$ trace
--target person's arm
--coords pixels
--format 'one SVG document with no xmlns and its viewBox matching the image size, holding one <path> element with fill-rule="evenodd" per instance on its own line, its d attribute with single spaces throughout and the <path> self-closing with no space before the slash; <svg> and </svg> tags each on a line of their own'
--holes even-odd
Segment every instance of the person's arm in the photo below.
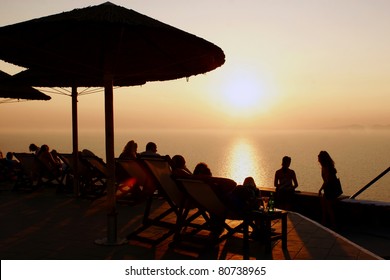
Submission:
<svg viewBox="0 0 390 280">
<path fill-rule="evenodd" d="M 322 194 L 322 190 L 323 192 L 326 183 L 328 179 L 327 180 L 327 176 L 325 168 L 322 167 L 321 170 L 321 174 L 323 181 L 323 183 L 320 189 L 319 190 L 318 194 L 321 196 Z"/>
<path fill-rule="evenodd" d="M 292 172 L 293 176 L 292 178 L 293 182 L 293 187 L 295 190 L 298 186 L 298 182 L 296 176 L 295 171 Z"/>
<path fill-rule="evenodd" d="M 275 188 L 278 188 L 279 186 L 279 178 L 277 170 L 275 173 L 274 180 L 274 184 Z"/>
<path fill-rule="evenodd" d="M 51 167 L 52 165 L 52 168 L 58 168 L 60 166 L 60 162 L 56 161 L 53 156 L 49 151 L 46 156 Z"/>
<path fill-rule="evenodd" d="M 183 170 L 184 170 L 189 174 L 191 175 L 193 173 L 185 166 L 184 165 Z"/>
<path fill-rule="evenodd" d="M 322 192 L 324 188 L 325 183 L 324 181 L 321 187 L 318 192 L 318 195 L 321 196 L 322 194 Z"/>
</svg>

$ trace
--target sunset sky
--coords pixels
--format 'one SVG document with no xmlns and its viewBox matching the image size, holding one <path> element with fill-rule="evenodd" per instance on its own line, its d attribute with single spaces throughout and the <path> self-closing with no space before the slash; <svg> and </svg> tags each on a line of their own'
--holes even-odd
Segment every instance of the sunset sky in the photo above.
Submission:
<svg viewBox="0 0 390 280">
<path fill-rule="evenodd" d="M 294 1 L 276 0 L 187 0 L 149 0 L 112 0 L 114 4 L 131 9 L 201 37 L 221 47 L 226 55 L 226 61 L 223 66 L 203 75 L 174 81 L 149 83 L 141 87 L 116 88 L 114 92 L 115 129 L 150 128 L 197 128 L 304 129 L 337 127 L 355 124 L 364 125 L 390 125 L 390 15 L 390 0 L 298 0 Z M 45 92 L 52 97 L 52 101 L 33 101 L 5 104 L 0 104 L 0 128 L 3 133 L 10 129 L 71 129 L 71 97 Z M 102 3 L 105 1 L 69 0 L 0 0 L 0 26 L 7 25 Z M 104 129 L 104 95 L 102 91 L 79 97 L 79 129 Z M 1 62 L 0 70 L 13 74 L 20 70 Z"/>
</svg>

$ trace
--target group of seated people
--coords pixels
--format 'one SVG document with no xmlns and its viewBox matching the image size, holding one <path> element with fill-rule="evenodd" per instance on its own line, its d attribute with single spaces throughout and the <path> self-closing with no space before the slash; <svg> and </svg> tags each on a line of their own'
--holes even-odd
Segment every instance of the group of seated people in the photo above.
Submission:
<svg viewBox="0 0 390 280">
<path fill-rule="evenodd" d="M 239 185 L 232 179 L 220 177 L 215 177 L 206 163 L 201 162 L 196 165 L 193 172 L 187 168 L 185 158 L 181 155 L 174 155 L 172 158 L 168 155 L 163 157 L 170 163 L 173 177 L 189 177 L 202 180 L 208 183 L 213 190 L 223 202 L 240 211 L 258 207 L 254 201 L 257 201 L 260 196 L 260 190 L 257 188 L 253 178 L 251 177 L 246 178 L 243 183 Z M 139 153 L 137 152 L 138 146 L 134 140 L 130 140 L 125 146 L 118 159 L 132 159 L 150 157 L 162 157 L 157 151 L 157 145 L 153 142 L 148 142 L 144 152 Z"/>
<path fill-rule="evenodd" d="M 149 142 L 146 144 L 145 151 L 144 151 L 140 153 L 137 152 L 138 146 L 138 144 L 133 140 L 129 140 L 131 141 L 127 142 L 118 158 L 121 159 L 134 159 L 142 157 L 151 157 L 155 156 L 159 157 L 160 155 L 157 151 L 157 145 L 153 142 Z"/>
<path fill-rule="evenodd" d="M 186 177 L 200 179 L 208 183 L 217 196 L 231 209 L 238 211 L 245 211 L 258 208 L 260 193 L 252 177 L 246 178 L 242 184 L 238 184 L 232 179 L 213 176 L 212 172 L 207 164 L 203 162 L 198 163 L 192 172 L 187 166 L 185 158 L 181 155 L 175 155 L 171 158 L 170 156 L 163 156 L 170 164 L 173 179 L 174 177 Z M 36 155 L 39 160 L 54 174 L 59 175 L 63 170 L 62 162 L 60 159 L 56 150 L 50 150 L 49 146 L 45 144 L 40 147 L 34 144 L 30 144 L 29 150 Z M 153 141 L 146 144 L 145 151 L 137 153 L 138 145 L 134 140 L 130 140 L 125 146 L 118 159 L 132 159 L 150 157 L 163 157 L 157 151 L 157 146 Z M 216 217 L 212 217 L 217 232 L 222 231 L 224 219 L 220 219 Z M 143 189 L 148 192 L 148 196 L 156 190 L 155 186 Z M 7 153 L 8 164 L 12 163 L 16 165 L 17 161 L 12 160 L 12 152 L 9 157 Z"/>
<path fill-rule="evenodd" d="M 241 185 L 237 184 L 234 180 L 228 178 L 218 177 L 214 177 L 208 165 L 203 162 L 198 163 L 192 172 L 186 167 L 186 163 L 184 157 L 180 155 L 176 155 L 171 158 L 172 176 L 175 178 L 189 178 L 202 180 L 208 184 L 213 191 L 229 209 L 235 212 L 244 214 L 259 208 L 260 204 L 260 190 L 257 188 L 253 177 L 247 177 Z M 216 239 L 223 232 L 224 228 L 225 218 L 213 215 L 210 216 L 212 223 L 212 233 Z"/>
<path fill-rule="evenodd" d="M 199 179 L 206 182 L 214 192 L 227 207 L 233 211 L 243 214 L 259 208 L 260 204 L 260 189 L 257 188 L 254 179 L 251 177 L 247 177 L 242 184 L 238 184 L 234 180 L 227 178 L 213 176 L 213 175 L 208 165 L 204 162 L 198 163 L 192 172 L 187 166 L 185 158 L 181 155 L 174 155 L 173 157 L 167 156 L 163 157 L 169 162 L 173 178 L 186 178 Z M 128 158 L 129 159 L 142 158 L 146 156 L 154 156 L 161 157 L 157 152 L 157 145 L 150 141 L 146 146 L 145 152 L 141 153 L 137 153 L 138 144 L 131 139 L 126 145 L 119 158 L 124 159 Z M 217 238 L 223 232 L 224 228 L 225 218 L 211 215 L 211 233 L 213 238 Z M 151 189 L 149 188 L 145 188 L 146 191 Z"/>
<path fill-rule="evenodd" d="M 213 176 L 212 172 L 207 164 L 203 162 L 198 163 L 195 167 L 193 173 L 186 167 L 186 163 L 184 157 L 180 155 L 174 155 L 171 160 L 172 173 L 173 177 L 182 178 L 190 178 L 202 180 L 207 183 L 221 200 L 232 209 L 239 211 L 243 211 L 252 210 L 258 208 L 258 199 L 260 196 L 260 189 L 257 188 L 254 179 L 251 177 L 247 177 L 242 184 L 238 184 L 234 180 L 227 178 Z"/>
<path fill-rule="evenodd" d="M 51 151 L 50 150 L 49 146 L 45 144 L 40 147 L 34 144 L 29 144 L 29 151 L 35 154 L 40 161 L 48 170 L 54 174 L 59 176 L 62 171 L 62 165 L 57 153 L 55 149 Z M 14 154 L 11 152 L 7 152 L 6 157 L 1 159 L 2 171 L 3 175 L 5 169 L 7 172 L 6 176 L 8 180 L 16 181 L 18 173 L 21 168 L 21 163 L 14 158 Z M 32 179 L 38 179 L 40 171 L 39 166 L 36 166 L 31 172 L 34 178 Z"/>
<path fill-rule="evenodd" d="M 234 180 L 227 178 L 213 176 L 212 172 L 207 164 L 203 162 L 198 163 L 192 172 L 187 166 L 185 158 L 181 155 L 175 155 L 171 158 L 170 156 L 163 156 L 169 162 L 173 178 L 188 178 L 199 179 L 206 182 L 211 187 L 214 192 L 228 208 L 241 213 L 259 208 L 260 198 L 260 191 L 256 186 L 254 179 L 251 177 L 247 177 L 242 184 L 238 184 Z M 148 143 L 144 152 L 140 153 L 137 152 L 138 145 L 134 140 L 130 140 L 125 146 L 119 158 L 122 159 L 132 159 L 148 157 L 161 157 L 161 155 L 157 153 L 157 145 L 153 142 Z M 224 220 L 219 217 L 212 217 L 214 227 L 215 225 L 214 233 L 218 236 L 223 230 L 223 226 Z M 146 191 L 151 190 L 148 187 L 143 189 Z"/>
<path fill-rule="evenodd" d="M 171 167 L 173 177 L 182 177 L 186 176 L 206 181 L 222 201 L 239 210 L 246 210 L 254 206 L 244 204 L 252 204 L 251 200 L 259 197 L 260 192 L 255 183 L 253 178 L 249 177 L 240 185 L 230 178 L 215 177 L 206 163 L 202 162 L 197 164 L 193 171 L 189 170 L 186 165 L 186 161 L 182 155 L 176 155 L 171 158 L 170 156 L 163 156 L 169 163 Z M 59 176 L 64 170 L 63 164 L 56 150 L 50 150 L 49 146 L 45 144 L 40 147 L 34 144 L 30 144 L 29 147 L 30 152 L 34 153 L 37 157 L 53 175 Z M 157 151 L 157 146 L 153 141 L 146 144 L 145 151 L 138 153 L 137 151 L 138 145 L 134 140 L 130 140 L 125 146 L 118 159 L 132 159 L 150 157 L 163 157 Z M 17 169 L 19 165 L 18 161 L 14 160 L 12 153 L 7 153 L 7 157 L 2 160 L 2 166 L 6 165 L 12 169 Z M 147 195 L 153 194 L 155 190 L 155 186 L 151 187 L 152 183 L 149 182 L 149 186 L 143 190 L 148 193 Z"/>
<path fill-rule="evenodd" d="M 44 144 L 40 147 L 34 144 L 30 144 L 29 148 L 30 152 L 33 152 L 37 157 L 40 161 L 47 169 L 49 171 L 56 176 L 58 176 L 62 173 L 63 169 L 63 166 L 58 154 L 58 153 L 55 149 L 51 150 L 50 149 L 48 145 Z"/>
<path fill-rule="evenodd" d="M 28 147 L 29 152 L 34 156 L 34 160 L 32 163 L 30 160 L 26 161 L 23 160 L 25 153 L 15 153 L 16 158 L 15 160 L 14 153 L 10 152 L 7 153 L 7 157 L 3 159 L 0 157 L 1 168 L 0 181 L 5 181 L 11 179 L 15 183 L 15 188 L 24 187 L 37 187 L 46 182 L 53 183 L 58 185 L 58 191 L 72 191 L 73 177 L 74 176 L 71 171 L 72 168 L 67 160 L 63 160 L 63 157 L 54 149 L 51 150 L 47 144 L 45 144 L 38 146 L 32 143 Z M 100 184 L 104 181 L 94 180 L 97 176 L 93 168 L 88 165 L 88 167 L 79 167 L 79 170 L 82 170 L 84 182 L 92 182 L 91 186 L 97 182 Z M 97 157 L 94 153 L 86 149 L 84 149 L 78 153 L 82 158 L 95 157 L 105 164 L 102 159 Z M 85 172 L 89 172 L 86 177 Z"/>
</svg>

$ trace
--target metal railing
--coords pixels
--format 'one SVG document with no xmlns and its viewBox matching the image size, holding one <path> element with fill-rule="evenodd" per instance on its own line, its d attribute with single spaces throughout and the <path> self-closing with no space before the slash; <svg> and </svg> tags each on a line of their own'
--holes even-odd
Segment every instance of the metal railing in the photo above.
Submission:
<svg viewBox="0 0 390 280">
<path fill-rule="evenodd" d="M 353 199 L 354 199 L 363 192 L 371 186 L 377 181 L 381 178 L 387 173 L 390 171 L 390 167 L 389 167 L 381 173 L 366 185 L 354 194 L 348 198 Z"/>
</svg>

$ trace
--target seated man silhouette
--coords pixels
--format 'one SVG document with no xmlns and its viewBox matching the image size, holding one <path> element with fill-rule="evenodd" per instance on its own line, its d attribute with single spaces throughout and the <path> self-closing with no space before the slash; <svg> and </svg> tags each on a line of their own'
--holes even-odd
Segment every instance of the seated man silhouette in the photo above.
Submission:
<svg viewBox="0 0 390 280">
<path fill-rule="evenodd" d="M 159 157 L 160 155 L 161 154 L 157 153 L 157 145 L 153 142 L 148 142 L 146 146 L 145 151 L 140 153 L 140 157 Z"/>
</svg>

